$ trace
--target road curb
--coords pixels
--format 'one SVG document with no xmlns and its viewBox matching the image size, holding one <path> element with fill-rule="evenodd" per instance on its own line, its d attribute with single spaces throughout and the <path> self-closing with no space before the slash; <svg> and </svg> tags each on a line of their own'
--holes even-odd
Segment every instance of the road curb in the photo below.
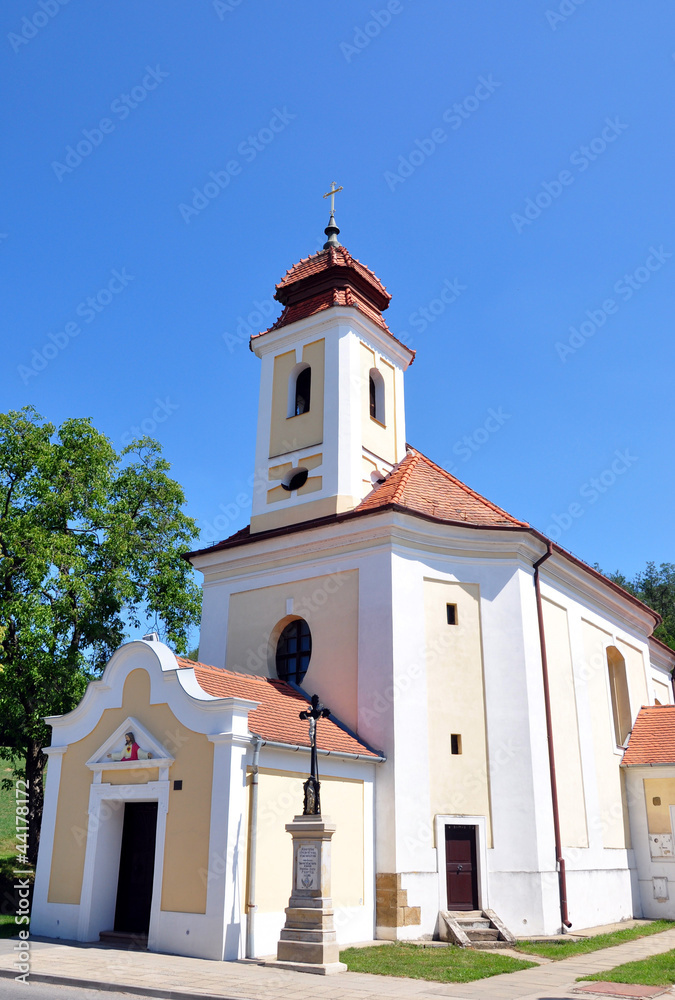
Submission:
<svg viewBox="0 0 675 1000">
<path fill-rule="evenodd" d="M 28 973 L 29 981 L 39 982 L 109 992 L 117 992 L 155 998 L 162 1000 L 204 1000 L 245 1000 L 241 997 L 235 997 L 224 994 L 212 994 L 200 992 L 187 992 L 136 986 L 128 984 L 113 983 L 40 973 Z M 16 974 L 13 970 L 0 968 L 0 977 L 14 979 Z"/>
</svg>

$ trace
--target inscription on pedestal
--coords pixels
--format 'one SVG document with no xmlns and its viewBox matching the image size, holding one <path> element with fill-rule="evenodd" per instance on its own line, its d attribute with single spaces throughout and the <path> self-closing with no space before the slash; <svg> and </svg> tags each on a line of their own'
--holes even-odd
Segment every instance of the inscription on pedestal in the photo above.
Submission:
<svg viewBox="0 0 675 1000">
<path fill-rule="evenodd" d="M 297 850 L 296 871 L 296 889 L 315 890 L 320 889 L 319 880 L 319 849 L 318 845 L 310 844 L 299 845 Z"/>
</svg>

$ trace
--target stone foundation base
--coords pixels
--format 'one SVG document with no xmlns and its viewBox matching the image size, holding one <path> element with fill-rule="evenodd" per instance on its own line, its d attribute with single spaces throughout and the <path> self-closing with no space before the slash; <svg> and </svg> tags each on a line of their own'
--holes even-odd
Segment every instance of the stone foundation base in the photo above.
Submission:
<svg viewBox="0 0 675 1000">
<path fill-rule="evenodd" d="M 407 891 L 401 888 L 401 873 L 377 873 L 376 878 L 376 923 L 378 927 L 393 927 L 391 928 L 421 925 L 421 908 L 417 906 L 408 906 Z"/>
<path fill-rule="evenodd" d="M 348 968 L 346 964 L 339 962 L 335 962 L 323 964 L 312 963 L 274 960 L 268 960 L 261 964 L 267 967 L 271 967 L 320 975 L 330 975 L 345 972 Z"/>
</svg>

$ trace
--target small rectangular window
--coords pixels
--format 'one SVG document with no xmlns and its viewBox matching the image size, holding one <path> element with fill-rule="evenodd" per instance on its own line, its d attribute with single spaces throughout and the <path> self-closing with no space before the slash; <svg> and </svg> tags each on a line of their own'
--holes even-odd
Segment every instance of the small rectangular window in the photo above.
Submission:
<svg viewBox="0 0 675 1000">
<path fill-rule="evenodd" d="M 447 618 L 447 623 L 450 625 L 457 625 L 457 604 L 446 604 Z"/>
<path fill-rule="evenodd" d="M 451 734 L 451 755 L 462 755 L 462 739 L 461 734 Z"/>
</svg>

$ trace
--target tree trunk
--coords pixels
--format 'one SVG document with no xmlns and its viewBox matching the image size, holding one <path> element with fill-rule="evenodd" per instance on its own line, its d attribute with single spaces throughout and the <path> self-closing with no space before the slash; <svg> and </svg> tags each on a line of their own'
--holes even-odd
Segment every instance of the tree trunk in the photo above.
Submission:
<svg viewBox="0 0 675 1000">
<path fill-rule="evenodd" d="M 44 769 L 48 758 L 42 751 L 40 744 L 36 741 L 31 741 L 27 749 L 25 770 L 26 780 L 28 787 L 28 820 L 29 824 L 28 837 L 28 858 L 30 865 L 36 865 L 39 844 L 44 802 Z"/>
</svg>

